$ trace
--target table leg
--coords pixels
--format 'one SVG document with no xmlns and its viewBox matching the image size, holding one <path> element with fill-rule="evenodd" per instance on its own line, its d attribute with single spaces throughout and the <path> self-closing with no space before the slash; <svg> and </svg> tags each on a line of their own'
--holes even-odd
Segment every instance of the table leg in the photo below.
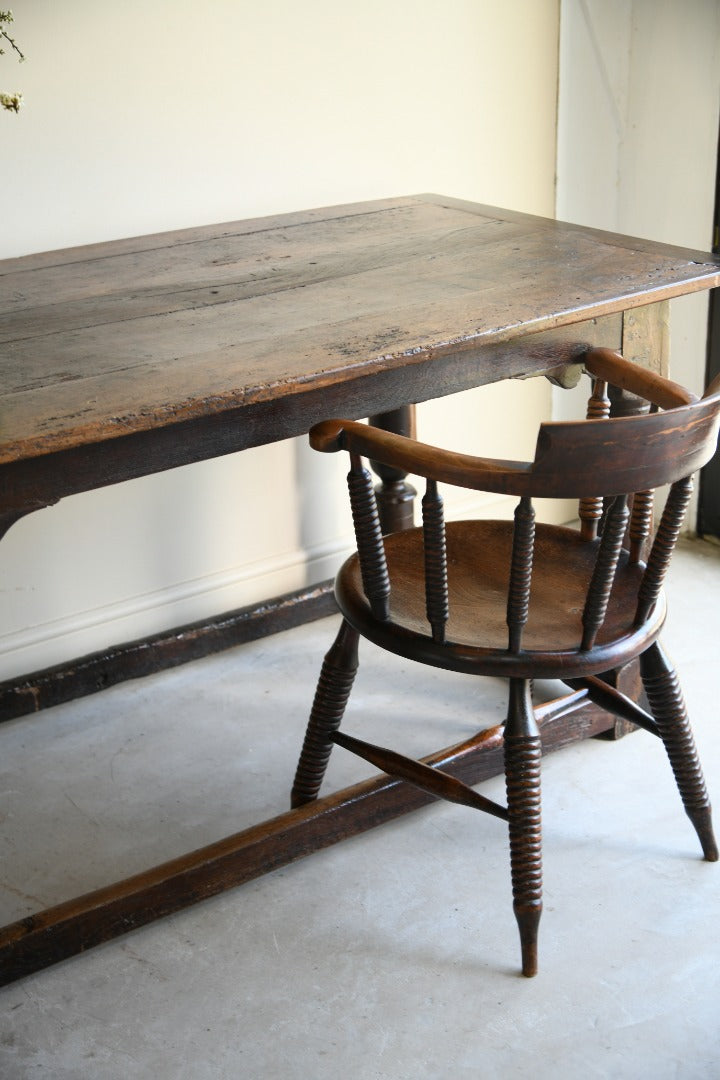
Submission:
<svg viewBox="0 0 720 1080">
<path fill-rule="evenodd" d="M 386 533 L 400 531 L 414 527 L 414 499 L 417 493 L 414 487 L 406 482 L 407 472 L 372 461 L 370 465 L 383 482 L 376 487 L 376 496 L 382 531 Z M 370 423 L 387 431 L 414 438 L 416 429 L 416 408 L 413 404 L 370 417 Z"/>
</svg>

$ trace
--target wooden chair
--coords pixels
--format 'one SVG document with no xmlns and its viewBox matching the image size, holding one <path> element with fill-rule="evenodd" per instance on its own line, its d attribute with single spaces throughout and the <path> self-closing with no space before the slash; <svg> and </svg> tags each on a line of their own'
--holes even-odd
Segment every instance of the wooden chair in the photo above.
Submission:
<svg viewBox="0 0 720 1080">
<path fill-rule="evenodd" d="M 631 364 L 609 349 L 594 349 L 585 354 L 585 368 L 595 381 L 586 421 L 542 424 L 533 462 L 484 459 L 445 451 L 354 422 L 330 419 L 310 431 L 311 446 L 323 452 L 349 451 L 351 466 L 348 479 L 358 550 L 342 567 L 336 579 L 336 597 L 344 619 L 336 641 L 325 658 L 294 783 L 292 798 L 294 807 L 316 798 L 333 744 L 343 746 L 386 771 L 443 797 L 475 807 L 508 821 L 514 909 L 520 932 L 523 975 L 535 975 L 537 968 L 537 932 L 541 909 L 540 741 L 530 694 L 532 679 L 560 679 L 614 713 L 631 720 L 663 739 L 684 804 L 708 861 L 718 860 L 710 806 L 678 678 L 657 640 L 666 616 L 662 585 L 688 503 L 694 473 L 714 453 L 720 417 L 720 378 L 701 399 L 666 379 Z M 496 804 L 449 775 L 338 731 L 357 668 L 358 636 L 405 658 L 461 672 L 509 679 L 509 702 L 504 738 L 507 808 Z M 363 466 L 362 457 L 427 478 L 422 527 L 381 537 L 370 474 Z M 440 482 L 520 497 L 513 521 L 444 521 Z M 532 498 L 580 498 L 580 529 L 535 524 Z M 652 716 L 611 686 L 603 676 L 637 658 Z M 649 400 L 651 410 L 643 415 L 609 418 L 608 383 Z M 657 532 L 644 562 L 651 529 L 653 489 L 671 484 Z"/>
</svg>

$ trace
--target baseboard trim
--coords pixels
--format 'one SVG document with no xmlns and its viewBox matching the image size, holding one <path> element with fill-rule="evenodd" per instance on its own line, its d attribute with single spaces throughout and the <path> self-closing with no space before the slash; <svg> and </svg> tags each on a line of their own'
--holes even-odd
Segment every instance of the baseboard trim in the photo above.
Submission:
<svg viewBox="0 0 720 1080">
<path fill-rule="evenodd" d="M 168 630 L 151 636 L 114 646 L 65 663 L 0 683 L 0 722 L 37 712 L 49 707 L 95 693 L 122 682 L 148 675 L 327 616 L 337 611 L 331 580 L 288 593 L 272 599 Z"/>
</svg>

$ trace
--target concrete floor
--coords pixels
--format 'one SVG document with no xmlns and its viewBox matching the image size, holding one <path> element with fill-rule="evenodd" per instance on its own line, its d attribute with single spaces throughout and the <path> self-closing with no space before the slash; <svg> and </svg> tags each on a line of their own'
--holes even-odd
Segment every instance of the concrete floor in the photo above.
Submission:
<svg viewBox="0 0 720 1080">
<path fill-rule="evenodd" d="M 548 756 L 544 764 L 545 908 L 541 927 L 540 974 L 532 981 L 518 976 L 519 950 L 511 905 L 504 824 L 459 806 L 436 805 L 0 990 L 0 1077 L 58 1080 L 141 1078 L 156 1080 L 289 1079 L 410 1080 L 444 1078 L 720 1078 L 720 865 L 703 863 L 659 743 L 641 731 L 617 743 L 591 741 Z M 4 864 L 0 919 L 5 922 L 189 850 L 286 809 L 287 793 L 321 656 L 333 635 L 334 619 L 319 623 L 3 726 L 0 807 Z M 503 687 L 415 667 L 366 647 L 346 728 L 373 740 L 392 722 L 397 746 L 422 755 L 503 717 Z M 718 644 L 720 640 L 720 548 L 685 541 L 674 565 L 669 586 L 671 617 L 664 640 L 680 669 L 710 789 L 720 793 L 720 731 L 716 722 Z M 327 789 L 371 773 L 351 757 L 336 750 Z M 504 798 L 501 778 L 482 786 L 490 796 Z M 404 678 L 402 701 L 393 687 Z"/>
</svg>

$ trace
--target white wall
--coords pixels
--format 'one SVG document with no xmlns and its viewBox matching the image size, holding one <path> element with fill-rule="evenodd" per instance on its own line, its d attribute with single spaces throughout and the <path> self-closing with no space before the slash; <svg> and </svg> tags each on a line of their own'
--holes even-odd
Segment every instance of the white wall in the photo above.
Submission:
<svg viewBox="0 0 720 1080">
<path fill-rule="evenodd" d="M 703 250 L 711 248 L 720 96 L 720 0 L 562 0 L 559 95 L 557 216 L 574 222 Z M 706 371 L 707 293 L 673 300 L 670 313 L 671 375 L 696 391 L 702 388 Z M 687 521 L 696 520 L 692 508 Z"/>
<path fill-rule="evenodd" d="M 203 6 L 184 0 L 130 0 L 117 5 L 91 0 L 14 0 L 15 34 L 29 60 L 15 69 L 10 56 L 0 59 L 0 86 L 24 91 L 26 103 L 19 116 L 0 115 L 4 212 L 0 237 L 0 257 L 147 232 L 361 199 L 431 190 L 546 215 L 553 215 L 559 0 L 366 0 L 350 4 L 331 0 L 210 0 Z M 66 500 L 15 525 L 0 547 L 0 677 L 7 677 L 296 587 L 328 575 L 348 537 L 346 513 L 326 498 L 330 465 L 299 443 L 268 447 Z M 449 434 L 470 423 L 489 441 L 504 434 L 510 388 L 504 387 L 424 406 L 420 415 L 422 437 Z M 540 380 L 522 390 L 530 422 L 548 410 L 548 387 Z"/>
</svg>

